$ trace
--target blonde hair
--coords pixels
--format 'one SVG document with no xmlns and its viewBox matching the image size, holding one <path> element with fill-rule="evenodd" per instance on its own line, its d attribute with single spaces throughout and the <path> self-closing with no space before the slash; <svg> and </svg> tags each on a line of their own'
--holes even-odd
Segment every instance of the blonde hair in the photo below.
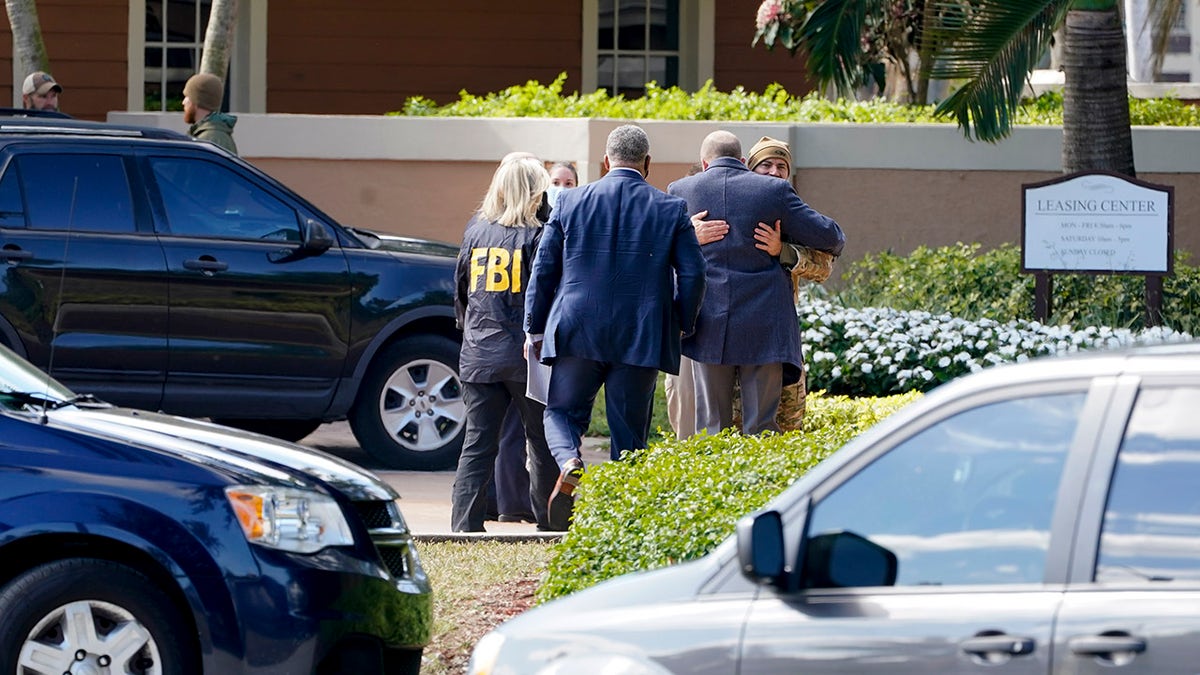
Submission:
<svg viewBox="0 0 1200 675">
<path fill-rule="evenodd" d="M 532 156 L 520 156 L 505 160 L 497 167 L 480 209 L 481 215 L 489 221 L 512 227 L 516 226 L 537 227 L 541 225 L 535 216 L 542 201 L 542 196 L 550 185 L 550 177 L 541 161 Z"/>
</svg>

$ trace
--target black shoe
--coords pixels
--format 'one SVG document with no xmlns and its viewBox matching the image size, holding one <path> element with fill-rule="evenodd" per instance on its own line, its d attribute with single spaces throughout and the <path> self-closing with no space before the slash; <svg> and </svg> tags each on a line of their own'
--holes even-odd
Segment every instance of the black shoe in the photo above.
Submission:
<svg viewBox="0 0 1200 675">
<path fill-rule="evenodd" d="M 548 520 L 553 531 L 567 531 L 573 514 L 574 498 L 574 492 L 584 472 L 584 465 L 581 459 L 570 459 L 562 471 L 548 500 Z"/>
<path fill-rule="evenodd" d="M 531 513 L 521 513 L 519 514 L 500 514 L 498 517 L 498 521 L 504 523 L 536 523 L 535 516 Z"/>
</svg>

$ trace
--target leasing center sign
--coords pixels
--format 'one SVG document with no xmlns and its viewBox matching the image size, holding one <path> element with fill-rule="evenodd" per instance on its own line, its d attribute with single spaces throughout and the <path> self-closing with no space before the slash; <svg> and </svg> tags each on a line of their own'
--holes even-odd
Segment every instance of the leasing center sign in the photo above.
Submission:
<svg viewBox="0 0 1200 675">
<path fill-rule="evenodd" d="M 1172 272 L 1173 214 L 1173 187 L 1154 185 L 1110 173 L 1089 172 L 1072 174 L 1048 181 L 1023 185 L 1023 272 L 1064 271 L 1151 274 L 1168 274 Z"/>
</svg>

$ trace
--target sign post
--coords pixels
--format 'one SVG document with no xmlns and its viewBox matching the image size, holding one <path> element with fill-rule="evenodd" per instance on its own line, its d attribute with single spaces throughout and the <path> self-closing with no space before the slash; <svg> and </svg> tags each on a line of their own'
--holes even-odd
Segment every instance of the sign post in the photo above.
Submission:
<svg viewBox="0 0 1200 675">
<path fill-rule="evenodd" d="M 1052 310 L 1053 272 L 1070 272 L 1101 274 L 1138 274 L 1146 277 L 1146 316 L 1148 325 L 1161 325 L 1162 279 L 1173 272 L 1173 187 L 1156 185 L 1108 172 L 1082 172 L 1023 186 L 1022 272 L 1035 274 L 1035 314 L 1040 321 L 1048 320 Z"/>
</svg>

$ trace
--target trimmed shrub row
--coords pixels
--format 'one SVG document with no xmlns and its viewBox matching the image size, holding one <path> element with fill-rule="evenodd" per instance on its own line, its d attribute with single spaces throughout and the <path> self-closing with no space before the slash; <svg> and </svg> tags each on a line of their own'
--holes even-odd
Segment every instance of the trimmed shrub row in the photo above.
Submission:
<svg viewBox="0 0 1200 675">
<path fill-rule="evenodd" d="M 558 545 L 538 594 L 539 602 L 562 596 L 627 572 L 651 569 L 703 556 L 732 533 L 738 518 L 761 506 L 850 439 L 920 396 L 915 393 L 883 398 L 852 398 L 811 393 L 803 431 L 748 437 L 726 431 L 714 437 L 701 435 L 682 441 L 671 438 L 621 460 L 590 467 L 581 484 L 571 529 Z"/>
<path fill-rule="evenodd" d="M 547 86 L 533 80 L 495 92 L 478 95 L 462 90 L 458 101 L 443 106 L 423 96 L 408 97 L 402 111 L 388 114 L 410 116 L 604 118 L 630 119 L 812 122 L 881 123 L 954 123 L 953 118 L 933 116 L 934 105 L 915 106 L 893 103 L 883 99 L 863 101 L 827 100 L 813 92 L 803 96 L 794 96 L 778 83 L 771 84 L 761 93 L 749 92 L 740 86 L 728 92 L 717 91 L 710 80 L 694 93 L 676 87 L 662 88 L 653 82 L 646 84 L 646 95 L 628 100 L 623 95 L 611 96 L 602 90 L 586 94 L 562 92 L 567 75 L 562 73 Z M 1140 99 L 1130 98 L 1131 124 L 1139 125 L 1200 126 L 1200 109 L 1175 99 Z M 1023 103 L 1014 116 L 1016 124 L 1062 125 L 1062 98 L 1060 93 L 1049 92 Z"/>
</svg>

